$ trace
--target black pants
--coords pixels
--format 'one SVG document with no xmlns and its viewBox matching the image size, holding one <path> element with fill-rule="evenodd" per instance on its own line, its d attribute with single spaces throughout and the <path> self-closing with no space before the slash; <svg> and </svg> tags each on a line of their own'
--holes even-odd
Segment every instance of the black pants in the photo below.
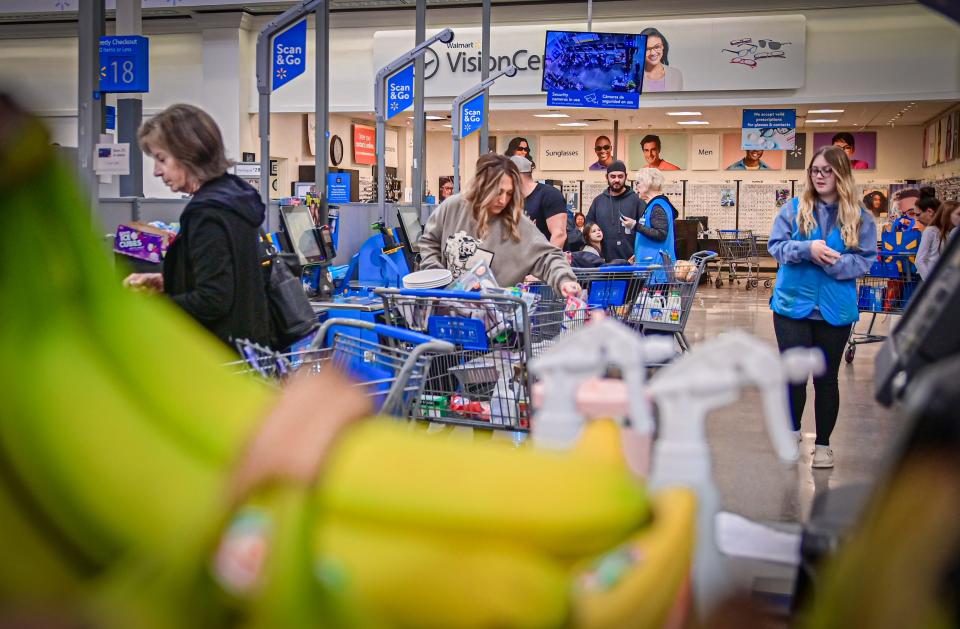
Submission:
<svg viewBox="0 0 960 629">
<path fill-rule="evenodd" d="M 795 347 L 818 347 L 824 352 L 826 360 L 826 371 L 822 376 L 814 378 L 816 431 L 816 445 L 829 445 L 830 436 L 836 424 L 839 408 L 839 395 L 838 374 L 843 354 L 851 329 L 851 325 L 835 326 L 821 320 L 808 319 L 796 320 L 774 313 L 774 327 L 780 351 Z M 789 386 L 789 399 L 794 430 L 799 430 L 806 399 L 806 382 Z"/>
</svg>

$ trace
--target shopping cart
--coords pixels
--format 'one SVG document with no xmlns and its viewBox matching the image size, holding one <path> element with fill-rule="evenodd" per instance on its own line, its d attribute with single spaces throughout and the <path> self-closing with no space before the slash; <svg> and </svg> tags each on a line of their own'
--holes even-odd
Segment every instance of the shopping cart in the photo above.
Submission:
<svg viewBox="0 0 960 629">
<path fill-rule="evenodd" d="M 236 346 L 243 359 L 231 363 L 227 366 L 239 373 L 254 374 L 281 385 L 295 373 L 319 373 L 321 369 L 333 366 L 353 377 L 364 391 L 373 398 L 375 408 L 381 413 L 405 418 L 420 397 L 424 384 L 426 371 L 433 356 L 454 350 L 453 345 L 410 330 L 358 320 L 336 318 L 325 321 L 313 339 L 282 354 L 248 341 L 237 341 Z"/>
<path fill-rule="evenodd" d="M 867 274 L 857 281 L 858 310 L 862 313 L 870 313 L 870 319 L 866 332 L 856 332 L 856 324 L 852 327 L 844 358 L 847 363 L 853 363 L 858 345 L 881 342 L 885 339 L 885 335 L 873 332 L 878 315 L 899 315 L 903 313 L 918 285 L 918 276 L 914 264 L 915 254 L 886 254 L 880 254 Z"/>
<path fill-rule="evenodd" d="M 701 251 L 693 255 L 690 259 L 673 262 L 666 258 L 661 264 L 646 266 L 618 266 L 574 270 L 587 295 L 587 302 L 590 308 L 602 308 L 607 315 L 641 331 L 660 333 L 672 333 L 683 351 L 689 351 L 689 344 L 684 333 L 687 321 L 694 305 L 697 288 L 709 262 L 718 256 L 713 251 Z"/>
<path fill-rule="evenodd" d="M 446 355 L 433 355 L 419 403 L 414 405 L 411 416 L 420 420 L 478 428 L 523 431 L 529 430 L 530 381 L 526 366 L 528 360 L 553 343 L 565 332 L 582 327 L 588 318 L 587 308 L 568 308 L 566 299 L 557 297 L 553 290 L 543 285 L 531 285 L 524 291 L 479 292 L 403 289 L 376 289 L 384 302 L 385 320 L 391 325 L 406 328 L 454 343 L 456 349 Z"/>
<path fill-rule="evenodd" d="M 717 230 L 720 249 L 720 253 L 715 284 L 716 288 L 721 288 L 724 284 L 722 276 L 725 263 L 728 271 L 728 282 L 732 285 L 735 281 L 739 286 L 738 265 L 745 265 L 747 270 L 745 288 L 749 290 L 758 286 L 759 282 L 758 275 L 759 266 L 757 242 L 755 234 L 750 230 Z M 763 280 L 763 287 L 769 289 L 772 285 L 771 279 L 767 278 Z"/>
</svg>

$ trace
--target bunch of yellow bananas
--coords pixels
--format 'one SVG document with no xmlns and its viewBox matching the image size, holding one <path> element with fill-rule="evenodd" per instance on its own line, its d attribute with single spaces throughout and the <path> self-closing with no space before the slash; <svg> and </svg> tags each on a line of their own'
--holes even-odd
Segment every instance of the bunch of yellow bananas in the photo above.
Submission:
<svg viewBox="0 0 960 629">
<path fill-rule="evenodd" d="M 362 626 L 556 626 L 573 623 L 615 626 L 635 604 L 625 588 L 656 586 L 665 602 L 647 608 L 661 622 L 689 564 L 693 504 L 684 496 L 671 498 L 662 518 L 632 541 L 651 516 L 645 492 L 621 462 L 617 427 L 600 423 L 590 430 L 576 452 L 563 454 L 433 439 L 380 419 L 348 429 L 314 489 L 283 484 L 263 488 L 235 515 L 226 497 L 233 467 L 274 398 L 270 389 L 221 367 L 231 358 L 222 346 L 169 303 L 123 291 L 97 244 L 83 202 L 67 170 L 51 158 L 43 129 L 25 116 L 20 123 L 0 128 L 0 184 L 8 242 L 0 251 L 0 377 L 6 386 L 4 418 L 0 423 L 0 537 L 5 564 L 19 569 L 0 571 L 0 603 L 62 600 L 69 610 L 83 609 L 101 626 L 173 627 L 242 625 L 267 627 Z M 619 607 L 596 606 L 597 599 L 620 599 Z M 629 572 L 607 578 L 614 563 Z"/>
</svg>

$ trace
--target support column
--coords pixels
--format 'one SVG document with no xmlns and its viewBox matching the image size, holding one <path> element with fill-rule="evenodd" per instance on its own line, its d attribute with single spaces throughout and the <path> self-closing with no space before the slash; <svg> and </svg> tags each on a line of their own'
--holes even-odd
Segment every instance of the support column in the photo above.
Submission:
<svg viewBox="0 0 960 629">
<path fill-rule="evenodd" d="M 484 81 L 489 78 L 489 58 L 491 54 L 490 45 L 491 11 L 491 0 L 483 0 L 482 9 L 482 61 L 481 80 Z M 483 155 L 488 152 L 489 140 L 489 107 L 490 97 L 488 88 L 484 104 L 483 122 L 480 131 L 478 151 L 479 155 Z M 459 121 L 453 121 L 453 124 L 458 124 Z"/>
<path fill-rule="evenodd" d="M 249 31 L 252 24 L 252 17 L 246 13 L 208 13 L 193 15 L 193 19 L 199 24 L 202 34 L 202 60 L 203 78 L 201 90 L 201 107 L 211 115 L 220 127 L 228 159 L 240 160 L 245 137 L 248 141 L 254 137 L 250 131 L 250 105 L 253 64 L 253 45 Z M 269 169 L 269 161 L 258 155 L 258 159 L 264 169 Z"/>
<path fill-rule="evenodd" d="M 413 154 L 411 176 L 413 203 L 420 215 L 424 193 L 424 185 L 426 173 L 425 152 L 425 137 L 426 129 L 425 110 L 422 99 L 415 99 L 413 127 Z M 419 45 L 425 40 L 426 20 L 426 0 L 416 0 L 416 18 L 415 45 Z M 422 93 L 425 88 L 424 76 L 425 66 L 424 56 L 418 56 L 415 62 L 414 78 L 414 93 Z"/>
<path fill-rule="evenodd" d="M 120 94 L 117 101 L 117 142 L 130 144 L 130 174 L 119 176 L 119 195 L 143 197 L 143 154 L 137 147 L 137 132 L 142 121 L 142 96 L 138 94 Z M 116 11 L 116 35 L 142 35 L 142 19 L 141 0 L 117 0 Z"/>
<path fill-rule="evenodd" d="M 92 217 L 98 216 L 98 180 L 94 170 L 94 150 L 104 127 L 104 114 L 103 99 L 94 98 L 99 82 L 99 40 L 105 33 L 105 0 L 84 0 L 79 7 L 78 67 L 78 98 L 77 102 L 78 120 L 78 158 L 80 175 L 91 203 Z"/>
</svg>

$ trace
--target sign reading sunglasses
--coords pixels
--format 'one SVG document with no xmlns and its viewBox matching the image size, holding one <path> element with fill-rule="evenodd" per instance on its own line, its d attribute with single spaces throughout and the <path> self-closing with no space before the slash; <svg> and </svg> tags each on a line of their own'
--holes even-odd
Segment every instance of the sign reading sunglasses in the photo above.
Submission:
<svg viewBox="0 0 960 629">
<path fill-rule="evenodd" d="M 796 109 L 744 109 L 742 123 L 742 150 L 789 150 L 795 148 L 796 136 Z"/>
</svg>

